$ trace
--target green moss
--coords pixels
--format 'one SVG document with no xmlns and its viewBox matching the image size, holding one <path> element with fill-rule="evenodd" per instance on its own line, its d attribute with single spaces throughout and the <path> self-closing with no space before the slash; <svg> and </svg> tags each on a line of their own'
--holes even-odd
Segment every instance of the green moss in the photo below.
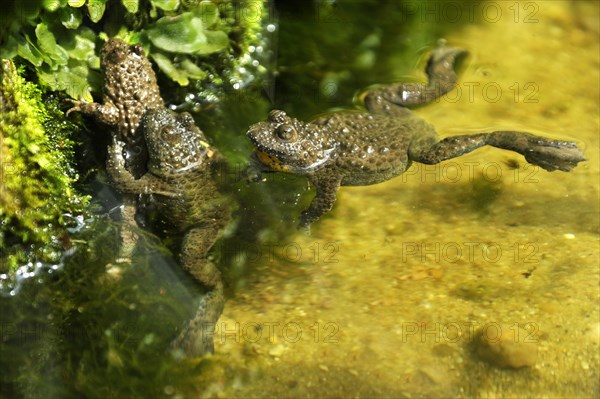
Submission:
<svg viewBox="0 0 600 399">
<path fill-rule="evenodd" d="M 42 101 L 42 93 L 31 83 L 26 82 L 19 74 L 11 61 L 2 60 L 0 74 L 0 102 L 3 106 L 0 122 L 1 179 L 0 184 L 0 215 L 2 227 L 0 231 L 0 248 L 4 248 L 1 267 L 3 272 L 11 270 L 28 259 L 50 262 L 56 260 L 63 246 L 59 238 L 69 221 L 62 215 L 66 213 L 79 214 L 87 203 L 87 197 L 79 195 L 73 187 L 77 175 L 71 166 L 73 159 L 73 142 L 71 138 L 75 127 L 66 121 L 58 122 L 58 116 L 48 112 L 53 100 Z"/>
</svg>

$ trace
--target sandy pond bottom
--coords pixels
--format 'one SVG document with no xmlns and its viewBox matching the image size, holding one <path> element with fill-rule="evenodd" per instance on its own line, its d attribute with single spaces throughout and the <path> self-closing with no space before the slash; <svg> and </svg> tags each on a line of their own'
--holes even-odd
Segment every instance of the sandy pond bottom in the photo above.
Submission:
<svg viewBox="0 0 600 399">
<path fill-rule="evenodd" d="M 584 146 L 588 160 L 569 174 L 528 167 L 519 155 L 487 148 L 431 168 L 416 165 L 404 176 L 377 186 L 342 188 L 332 215 L 314 224 L 311 235 L 299 233 L 289 241 L 264 248 L 251 281 L 228 301 L 216 335 L 215 366 L 200 378 L 197 396 L 231 397 L 599 397 L 599 220 L 598 7 L 592 2 L 575 7 L 565 2 L 544 1 L 534 3 L 537 10 L 533 24 L 516 19 L 508 7 L 515 4 L 526 12 L 525 3 L 501 2 L 505 15 L 498 21 L 470 25 L 447 38 L 450 43 L 468 48 L 471 54 L 461 75 L 461 91 L 417 112 L 437 127 L 442 136 L 499 128 L 528 131 L 576 140 Z M 485 331 L 489 337 L 531 344 L 520 357 L 538 353 L 533 366 L 516 369 L 502 368 L 478 355 L 473 337 L 476 331 Z M 501 90 L 499 99 L 492 89 Z"/>
</svg>

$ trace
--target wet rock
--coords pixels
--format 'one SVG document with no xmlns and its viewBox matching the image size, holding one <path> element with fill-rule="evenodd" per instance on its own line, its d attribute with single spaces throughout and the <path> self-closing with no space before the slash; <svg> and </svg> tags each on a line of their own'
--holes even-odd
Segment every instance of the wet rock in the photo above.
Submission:
<svg viewBox="0 0 600 399">
<path fill-rule="evenodd" d="M 494 323 L 485 326 L 476 331 L 474 342 L 475 350 L 478 356 L 487 361 L 499 367 L 517 368 L 530 367 L 534 365 L 537 359 L 538 353 L 538 339 L 524 328 L 516 325 L 517 324 L 507 325 Z"/>
</svg>

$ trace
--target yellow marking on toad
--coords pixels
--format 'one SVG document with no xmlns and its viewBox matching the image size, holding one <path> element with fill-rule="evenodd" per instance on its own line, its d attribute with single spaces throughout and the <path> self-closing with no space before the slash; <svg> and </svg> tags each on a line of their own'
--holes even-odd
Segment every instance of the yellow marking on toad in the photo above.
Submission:
<svg viewBox="0 0 600 399">
<path fill-rule="evenodd" d="M 285 172 L 289 172 L 289 166 L 283 165 L 279 159 L 273 156 L 261 151 L 257 151 L 257 156 L 261 163 L 267 166 L 276 171 Z"/>
</svg>

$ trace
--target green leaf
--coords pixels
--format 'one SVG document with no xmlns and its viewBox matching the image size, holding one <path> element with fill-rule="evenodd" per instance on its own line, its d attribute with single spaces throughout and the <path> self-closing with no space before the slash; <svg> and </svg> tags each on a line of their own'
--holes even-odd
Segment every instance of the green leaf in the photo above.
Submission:
<svg viewBox="0 0 600 399">
<path fill-rule="evenodd" d="M 69 7 L 70 6 L 76 8 L 82 7 L 85 3 L 85 0 L 68 0 Z"/>
<path fill-rule="evenodd" d="M 44 61 L 44 57 L 38 49 L 29 41 L 22 37 L 18 37 L 17 40 L 17 55 L 30 62 L 37 67 L 41 66 Z"/>
<path fill-rule="evenodd" d="M 128 12 L 133 13 L 137 13 L 139 8 L 139 0 L 122 0 L 123 7 L 124 6 L 127 10 Z"/>
<path fill-rule="evenodd" d="M 189 81 L 186 74 L 176 68 L 174 64 L 165 55 L 158 53 L 153 53 L 151 56 L 161 70 L 174 81 L 178 83 L 182 86 L 185 86 L 189 84 Z"/>
<path fill-rule="evenodd" d="M 76 35 L 71 46 L 69 47 L 66 46 L 66 50 L 71 58 L 82 61 L 87 61 L 95 56 L 95 45 L 94 41 L 92 41 L 79 35 Z"/>
<path fill-rule="evenodd" d="M 38 40 L 38 44 L 43 52 L 48 53 L 52 51 L 53 47 L 57 45 L 54 35 L 50 32 L 46 23 L 38 23 L 35 29 L 35 33 Z"/>
<path fill-rule="evenodd" d="M 195 54 L 201 55 L 208 54 L 219 51 L 226 48 L 229 44 L 229 40 L 228 36 L 225 32 L 219 31 L 205 31 L 206 39 L 206 43 L 200 43 L 197 45 L 201 48 Z"/>
<path fill-rule="evenodd" d="M 100 57 L 96 56 L 95 56 L 88 59 L 87 64 L 90 68 L 94 69 L 99 70 L 101 66 L 100 61 Z"/>
<path fill-rule="evenodd" d="M 57 44 L 56 40 L 53 33 L 49 31 L 48 26 L 44 23 L 39 23 L 36 27 L 35 32 L 40 50 L 53 60 L 58 64 L 66 64 L 69 57 L 65 49 Z"/>
<path fill-rule="evenodd" d="M 60 17 L 62 25 L 69 29 L 77 29 L 81 25 L 82 21 L 82 14 L 80 10 L 72 8 L 66 7 L 62 9 L 61 8 Z"/>
<path fill-rule="evenodd" d="M 90 28 L 84 26 L 78 30 L 77 35 L 81 37 L 90 41 L 95 42 L 98 36 L 99 36 L 103 34 L 101 33 L 98 35 Z"/>
<path fill-rule="evenodd" d="M 200 68 L 194 63 L 190 60 L 186 58 L 181 62 L 181 66 L 186 73 L 190 78 L 198 80 L 203 79 L 207 76 L 208 73 Z"/>
<path fill-rule="evenodd" d="M 42 5 L 42 7 L 46 10 L 51 12 L 56 11 L 56 10 L 65 6 L 67 2 L 66 0 L 43 0 Z"/>
<path fill-rule="evenodd" d="M 106 4 L 107 0 L 86 0 L 88 1 L 87 5 L 88 11 L 91 21 L 95 23 L 99 21 L 102 17 L 104 13 L 106 8 Z"/>
<path fill-rule="evenodd" d="M 172 11 L 176 10 L 179 6 L 179 0 L 151 0 L 152 5 L 163 10 L 168 11 Z"/>
<path fill-rule="evenodd" d="M 28 61 L 34 65 L 34 66 L 39 67 L 43 62 L 43 58 L 39 54 L 39 52 L 33 50 L 29 43 L 25 42 L 24 44 L 19 44 L 17 47 L 17 55 Z"/>
<path fill-rule="evenodd" d="M 74 66 L 60 66 L 57 71 L 53 71 L 46 65 L 45 65 L 37 70 L 39 79 L 53 90 L 64 90 L 72 97 L 77 99 L 81 98 L 87 101 L 93 101 L 90 91 L 90 87 L 87 80 L 88 70 L 86 65 L 76 65 Z"/>
<path fill-rule="evenodd" d="M 202 15 L 191 12 L 187 12 L 176 16 L 169 16 L 161 18 L 151 27 L 147 31 L 148 37 L 155 46 L 166 51 L 199 55 L 208 54 L 221 50 L 227 47 L 228 43 L 228 37 L 224 32 L 218 31 L 208 31 L 204 29 L 203 19 Z"/>
</svg>

